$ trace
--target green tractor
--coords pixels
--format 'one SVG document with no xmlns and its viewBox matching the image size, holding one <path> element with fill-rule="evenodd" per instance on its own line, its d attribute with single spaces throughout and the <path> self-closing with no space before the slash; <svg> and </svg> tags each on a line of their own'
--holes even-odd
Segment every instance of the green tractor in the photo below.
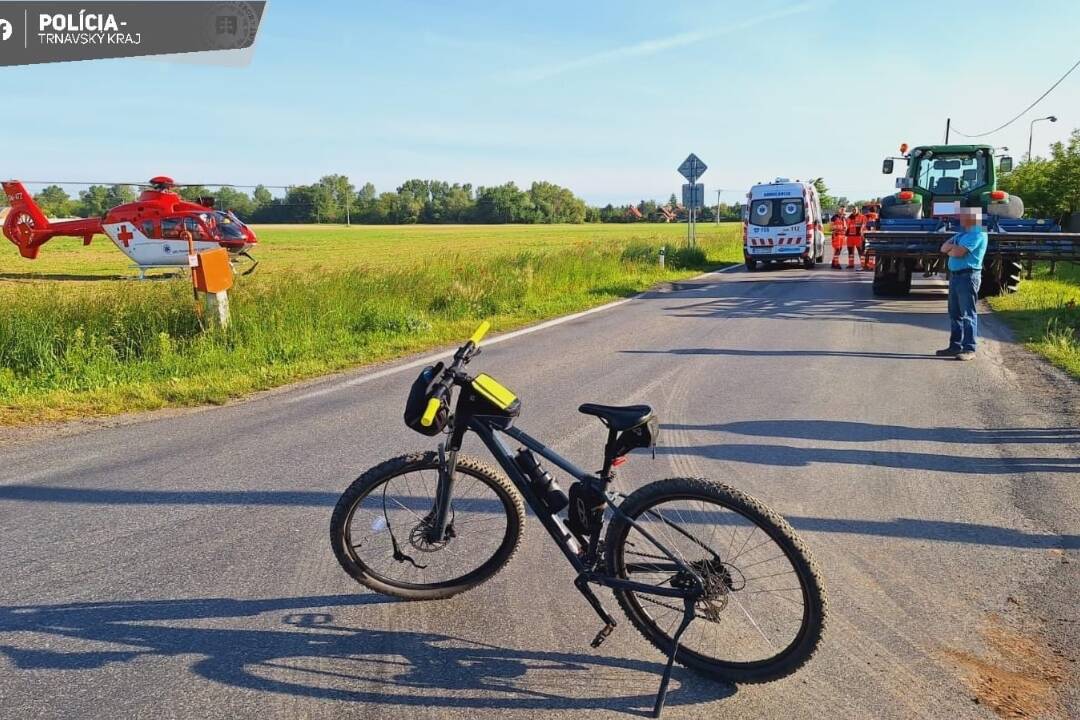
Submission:
<svg viewBox="0 0 1080 720">
<path fill-rule="evenodd" d="M 1006 155 L 995 160 L 995 149 L 988 145 L 943 145 L 915 147 L 909 151 L 905 143 L 900 149 L 901 155 L 884 159 L 882 173 L 892 174 L 896 160 L 907 162 L 906 173 L 896 181 L 897 193 L 882 198 L 879 224 L 866 233 L 866 255 L 873 260 L 875 270 L 873 289 L 875 296 L 902 296 L 910 293 L 912 276 L 916 273 L 929 277 L 947 272 L 944 256 L 939 253 L 939 246 L 958 230 L 955 219 L 958 207 L 979 207 L 983 212 L 983 223 L 989 233 L 989 244 L 984 263 L 980 296 L 1014 291 L 1021 280 L 1023 264 L 1039 260 L 1080 259 L 1080 233 L 1064 233 L 1055 220 L 1023 219 L 1024 205 L 1022 199 L 997 188 L 998 174 L 1012 170 L 1012 159 Z"/>
<path fill-rule="evenodd" d="M 935 202 L 958 202 L 963 207 L 980 207 L 986 215 L 1014 219 L 1022 217 L 1024 209 L 1022 199 L 997 189 L 997 172 L 1008 173 L 1012 168 L 1012 157 L 1004 156 L 995 164 L 994 148 L 987 145 L 940 145 L 915 147 L 908 153 L 906 146 L 901 146 L 902 155 L 898 158 L 891 157 L 884 159 L 882 171 L 886 174 L 893 174 L 895 159 L 907 161 L 907 172 L 896 182 L 900 192 L 882 199 L 881 217 L 907 219 L 931 218 Z"/>
</svg>

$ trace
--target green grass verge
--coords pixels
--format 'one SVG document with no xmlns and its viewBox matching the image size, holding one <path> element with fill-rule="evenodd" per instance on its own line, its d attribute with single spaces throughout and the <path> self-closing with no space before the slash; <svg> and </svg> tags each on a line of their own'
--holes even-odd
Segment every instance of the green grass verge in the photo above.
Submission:
<svg viewBox="0 0 1080 720">
<path fill-rule="evenodd" d="M 643 237 L 635 224 L 619 235 L 604 229 L 603 241 L 556 243 L 516 252 L 449 252 L 408 253 L 412 260 L 387 267 L 341 266 L 340 243 L 330 245 L 305 267 L 290 263 L 241 279 L 230 295 L 234 324 L 226 331 L 203 328 L 193 310 L 187 279 L 139 283 L 128 281 L 81 282 L 57 281 L 1 283 L 0 297 L 6 308 L 0 316 L 0 424 L 26 424 L 165 407 L 216 403 L 293 381 L 459 341 L 482 319 L 490 319 L 499 331 L 593 306 L 646 289 L 660 281 L 678 279 L 742 258 L 736 225 L 718 232 L 693 251 L 672 250 L 674 234 Z M 668 267 L 659 269 L 656 256 L 661 243 L 669 246 Z M 340 268 L 322 272 L 322 264 L 336 263 Z"/>
<path fill-rule="evenodd" d="M 1016 293 L 991 298 L 989 302 L 995 313 L 1004 320 L 1027 347 L 1042 355 L 1075 377 L 1080 378 L 1080 266 L 1066 263 L 1059 264 L 1052 276 L 1049 271 L 1049 263 L 1036 264 L 1032 279 L 1023 281 Z"/>
</svg>

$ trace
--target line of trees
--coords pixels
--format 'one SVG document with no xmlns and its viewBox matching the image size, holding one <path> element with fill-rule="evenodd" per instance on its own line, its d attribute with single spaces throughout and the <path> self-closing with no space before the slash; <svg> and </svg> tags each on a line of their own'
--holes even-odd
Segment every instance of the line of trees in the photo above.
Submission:
<svg viewBox="0 0 1080 720">
<path fill-rule="evenodd" d="M 258 185 L 251 194 L 227 186 L 212 190 L 202 186 L 187 186 L 176 189 L 188 201 L 212 195 L 217 207 L 231 209 L 245 221 L 271 223 L 353 222 L 376 224 L 446 223 L 580 223 L 599 218 L 595 211 L 590 218 L 586 203 L 567 189 L 546 181 L 533 182 L 528 189 L 522 189 L 512 182 L 490 187 L 416 179 L 406 181 L 394 191 L 378 193 L 372 183 L 365 183 L 358 191 L 345 175 L 327 175 L 314 184 L 288 187 L 283 197 L 275 197 L 266 186 Z M 125 185 L 92 185 L 73 198 L 59 185 L 49 185 L 34 195 L 35 200 L 48 217 L 98 217 L 113 207 L 136 199 L 135 189 Z"/>
<path fill-rule="evenodd" d="M 248 223 L 362 223 L 366 224 L 515 223 L 658 222 L 686 219 L 674 193 L 666 203 L 644 199 L 636 204 L 589 206 L 568 189 L 546 181 L 534 182 L 525 190 L 510 182 L 494 186 L 478 186 L 434 180 L 410 179 L 392 191 L 379 193 L 370 181 L 357 189 L 344 174 L 325 175 L 317 183 L 287 187 L 283 196 L 275 196 L 267 186 L 257 185 L 251 193 L 229 186 L 212 189 L 201 186 L 177 187 L 178 194 L 189 200 L 213 196 L 217 207 L 231 210 Z M 136 188 L 126 185 L 91 185 L 73 197 L 59 185 L 47 186 L 33 196 L 46 215 L 53 218 L 103 216 L 111 207 L 136 200 Z M 723 203 L 718 207 L 721 220 L 739 219 L 740 206 Z M 717 205 L 703 207 L 696 217 L 706 223 L 716 219 Z M 7 201 L 0 191 L 0 205 Z"/>
</svg>

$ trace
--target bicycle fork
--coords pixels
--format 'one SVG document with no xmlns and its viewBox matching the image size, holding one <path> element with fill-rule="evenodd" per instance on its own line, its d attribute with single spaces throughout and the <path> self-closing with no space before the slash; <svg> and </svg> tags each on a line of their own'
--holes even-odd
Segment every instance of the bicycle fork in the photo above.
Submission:
<svg viewBox="0 0 1080 720">
<path fill-rule="evenodd" d="M 444 443 L 438 445 L 439 469 L 435 502 L 431 524 L 429 542 L 436 543 L 441 543 L 445 538 L 451 503 L 451 497 L 458 454 L 458 450 L 451 448 L 447 454 Z"/>
</svg>

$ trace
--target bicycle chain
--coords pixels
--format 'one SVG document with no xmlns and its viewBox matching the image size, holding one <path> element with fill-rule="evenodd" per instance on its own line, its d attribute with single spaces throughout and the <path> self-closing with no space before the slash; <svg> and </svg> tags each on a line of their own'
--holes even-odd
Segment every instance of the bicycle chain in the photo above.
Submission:
<svg viewBox="0 0 1080 720">
<path fill-rule="evenodd" d="M 723 602 L 716 608 L 717 603 L 708 598 L 702 598 L 697 602 L 704 603 L 707 607 L 706 614 L 701 614 L 695 611 L 695 617 L 713 622 L 719 622 L 719 615 L 725 609 L 727 604 L 726 593 L 720 596 L 723 597 Z M 641 600 L 669 609 L 682 612 L 683 608 L 656 599 L 643 593 L 636 593 L 636 596 Z M 656 555 L 634 551 L 627 551 L 628 554 L 651 559 L 666 560 L 670 560 L 669 556 Z"/>
</svg>

